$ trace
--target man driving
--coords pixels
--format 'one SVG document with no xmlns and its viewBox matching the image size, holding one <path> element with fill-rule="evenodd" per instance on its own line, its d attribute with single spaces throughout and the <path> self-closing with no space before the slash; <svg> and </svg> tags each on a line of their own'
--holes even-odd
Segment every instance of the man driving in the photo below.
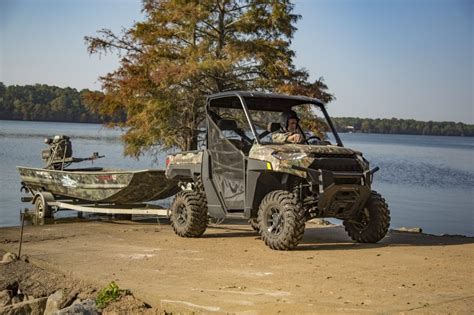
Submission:
<svg viewBox="0 0 474 315">
<path fill-rule="evenodd" d="M 299 118 L 296 112 L 289 110 L 281 114 L 281 126 L 280 130 L 272 134 L 272 141 L 275 143 L 291 143 L 300 144 L 304 142 L 304 137 L 301 133 L 298 127 Z"/>
</svg>

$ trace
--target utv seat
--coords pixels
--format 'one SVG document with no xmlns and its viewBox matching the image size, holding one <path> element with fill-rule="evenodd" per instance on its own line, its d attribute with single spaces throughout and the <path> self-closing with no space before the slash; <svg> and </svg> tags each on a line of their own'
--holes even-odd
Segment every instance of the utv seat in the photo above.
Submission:
<svg viewBox="0 0 474 315">
<path fill-rule="evenodd" d="M 248 144 L 244 141 L 236 139 L 228 139 L 228 141 L 232 143 L 236 148 L 243 152 L 245 156 L 248 156 L 249 153 L 251 148 L 251 145 Z"/>
<path fill-rule="evenodd" d="M 236 139 L 228 139 L 232 144 L 240 150 L 247 156 L 250 150 L 252 145 L 245 142 L 243 138 L 246 137 L 246 136 L 240 128 L 239 130 L 236 120 L 230 119 L 222 119 L 217 122 L 218 127 L 223 131 L 232 131 L 243 139 L 240 140 Z M 251 142 L 251 139 L 247 137 L 249 142 Z"/>
</svg>

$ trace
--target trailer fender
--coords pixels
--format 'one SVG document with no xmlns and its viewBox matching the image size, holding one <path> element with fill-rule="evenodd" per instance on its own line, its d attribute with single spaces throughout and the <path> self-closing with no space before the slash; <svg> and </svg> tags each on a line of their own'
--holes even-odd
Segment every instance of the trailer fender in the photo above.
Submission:
<svg viewBox="0 0 474 315">
<path fill-rule="evenodd" d="M 42 198 L 45 205 L 49 203 L 50 202 L 54 202 L 55 200 L 53 194 L 52 194 L 48 192 L 39 192 L 35 194 L 32 200 L 32 204 L 36 204 L 35 203 L 38 198 Z"/>
</svg>

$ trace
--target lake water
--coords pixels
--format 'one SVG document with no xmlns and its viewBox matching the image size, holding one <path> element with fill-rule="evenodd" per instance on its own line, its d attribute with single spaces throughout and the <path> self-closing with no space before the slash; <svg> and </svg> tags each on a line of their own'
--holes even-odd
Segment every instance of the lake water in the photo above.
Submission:
<svg viewBox="0 0 474 315">
<path fill-rule="evenodd" d="M 360 134 L 340 134 L 345 146 L 364 152 L 364 156 L 370 161 L 372 166 L 379 166 L 381 170 L 375 174 L 375 182 L 373 188 L 379 192 L 387 199 L 392 215 L 391 228 L 406 227 L 422 227 L 425 232 L 435 234 L 455 234 L 474 235 L 474 195 L 474 138 L 398 135 Z M 42 139 L 59 134 L 65 134 L 72 137 L 74 157 L 86 157 L 97 151 L 106 158 L 94 162 L 95 166 L 131 169 L 164 168 L 164 154 L 157 156 L 144 156 L 138 160 L 123 157 L 123 147 L 119 138 L 122 131 L 106 129 L 100 125 L 67 123 L 0 121 L 0 226 L 11 226 L 19 224 L 19 212 L 30 204 L 20 203 L 20 178 L 15 166 L 42 167 L 41 150 L 47 148 Z M 84 162 L 80 165 L 89 166 L 92 162 Z"/>
</svg>

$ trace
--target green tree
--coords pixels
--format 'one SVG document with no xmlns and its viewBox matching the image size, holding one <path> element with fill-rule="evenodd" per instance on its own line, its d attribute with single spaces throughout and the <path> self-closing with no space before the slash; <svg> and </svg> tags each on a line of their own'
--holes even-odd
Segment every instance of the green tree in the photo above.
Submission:
<svg viewBox="0 0 474 315">
<path fill-rule="evenodd" d="M 361 125 L 361 131 L 365 133 L 370 133 L 371 131 L 371 125 L 369 120 L 367 119 L 363 120 L 363 121 Z"/>
<path fill-rule="evenodd" d="M 204 118 L 203 108 L 205 95 L 228 90 L 258 90 L 300 94 L 317 97 L 327 102 L 333 99 L 322 79 L 312 82 L 308 81 L 308 72 L 304 69 L 297 69 L 293 62 L 294 52 L 289 48 L 295 29 L 295 23 L 301 17 L 292 13 L 293 5 L 287 0 L 274 1 L 270 0 L 204 0 L 200 1 L 144 0 L 143 11 L 146 17 L 144 21 L 137 23 L 119 35 L 107 29 L 100 30 L 97 37 L 84 37 L 90 53 L 118 53 L 121 57 L 120 68 L 100 78 L 105 94 L 94 93 L 89 95 L 89 106 L 103 115 L 112 116 L 125 115 L 127 131 L 123 137 L 125 144 L 125 154 L 138 156 L 145 151 L 156 148 L 168 149 L 176 146 L 184 150 L 195 148 L 200 125 Z"/>
</svg>

